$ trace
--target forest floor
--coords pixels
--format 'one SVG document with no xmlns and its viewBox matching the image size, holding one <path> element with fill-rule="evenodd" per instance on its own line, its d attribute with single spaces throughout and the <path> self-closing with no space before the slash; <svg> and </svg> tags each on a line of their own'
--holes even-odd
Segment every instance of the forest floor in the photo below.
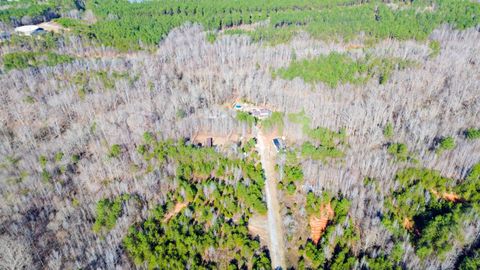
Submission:
<svg viewBox="0 0 480 270">
<path fill-rule="evenodd" d="M 52 21 L 47 21 L 49 22 L 44 22 L 37 25 L 37 26 L 42 28 L 46 31 L 57 33 L 59 33 L 62 31 L 69 31 L 70 29 L 64 27 L 57 23 Z"/>
<path fill-rule="evenodd" d="M 268 226 L 268 220 L 266 216 L 257 214 L 254 214 L 249 220 L 248 227 L 250 234 L 254 236 L 259 236 L 261 244 L 265 246 L 268 246 L 269 241 Z"/>
<path fill-rule="evenodd" d="M 276 153 L 272 142 L 273 136 L 264 135 L 262 131 L 257 127 L 254 128 L 257 134 L 257 150 L 261 158 L 261 162 L 265 173 L 265 186 L 268 214 L 269 247 L 272 266 L 275 269 L 286 269 L 284 237 L 282 226 L 283 224 L 280 213 L 280 206 L 277 195 L 277 182 L 275 178 L 275 168 L 274 170 Z"/>
</svg>

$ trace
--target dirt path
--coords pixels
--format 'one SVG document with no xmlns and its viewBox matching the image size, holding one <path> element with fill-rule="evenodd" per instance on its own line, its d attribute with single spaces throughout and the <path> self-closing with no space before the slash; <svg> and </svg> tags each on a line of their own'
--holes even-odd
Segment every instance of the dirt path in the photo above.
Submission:
<svg viewBox="0 0 480 270">
<path fill-rule="evenodd" d="M 285 254 L 285 248 L 283 236 L 282 221 L 280 213 L 280 208 L 277 196 L 277 182 L 275 178 L 275 171 L 274 169 L 276 152 L 274 148 L 271 139 L 267 136 L 265 136 L 259 128 L 255 127 L 255 132 L 257 135 L 257 150 L 261 158 L 262 166 L 264 170 L 266 179 L 265 184 L 268 213 L 269 250 L 273 269 L 286 269 Z"/>
</svg>

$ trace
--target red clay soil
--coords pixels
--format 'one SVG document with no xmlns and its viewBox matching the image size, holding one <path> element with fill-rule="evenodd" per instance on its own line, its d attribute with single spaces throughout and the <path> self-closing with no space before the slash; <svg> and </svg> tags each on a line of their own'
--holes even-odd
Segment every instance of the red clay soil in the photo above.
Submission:
<svg viewBox="0 0 480 270">
<path fill-rule="evenodd" d="M 315 216 L 311 216 L 310 219 L 309 223 L 311 228 L 311 238 L 315 244 L 317 244 L 324 232 L 327 226 L 329 221 L 332 220 L 335 214 L 333 209 L 332 208 L 330 203 L 327 204 L 320 207 L 320 215 L 319 217 Z"/>
<path fill-rule="evenodd" d="M 405 217 L 403 223 L 403 227 L 408 230 L 414 229 L 413 228 L 413 220 L 412 222 L 409 218 Z"/>
<path fill-rule="evenodd" d="M 461 197 L 456 194 L 452 192 L 444 192 L 440 195 L 436 190 L 431 190 L 432 193 L 438 198 L 440 197 L 445 200 L 453 202 L 459 202 L 463 199 Z"/>
<path fill-rule="evenodd" d="M 456 194 L 452 192 L 448 193 L 450 192 L 446 192 L 442 194 L 442 198 L 448 201 L 454 202 L 458 202 L 461 201 L 461 198 Z"/>
<path fill-rule="evenodd" d="M 172 211 L 171 211 L 164 216 L 163 222 L 166 222 L 181 211 L 184 208 L 188 205 L 188 202 L 183 202 L 181 203 L 177 203 Z"/>
</svg>

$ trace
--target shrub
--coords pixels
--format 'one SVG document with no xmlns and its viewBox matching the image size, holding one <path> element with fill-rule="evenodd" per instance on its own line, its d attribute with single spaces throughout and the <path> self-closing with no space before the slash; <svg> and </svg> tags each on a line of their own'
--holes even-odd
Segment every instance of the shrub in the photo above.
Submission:
<svg viewBox="0 0 480 270">
<path fill-rule="evenodd" d="M 247 112 L 237 111 L 236 116 L 236 118 L 238 121 L 247 123 L 248 126 L 251 127 L 255 124 L 257 120 L 255 117 L 248 113 Z"/>
<path fill-rule="evenodd" d="M 480 129 L 470 128 L 466 130 L 465 133 L 466 138 L 471 140 L 475 139 L 479 139 L 480 137 Z"/>
<path fill-rule="evenodd" d="M 450 150 L 454 149 L 456 145 L 455 141 L 453 137 L 449 136 L 449 137 L 442 138 L 439 142 L 438 148 L 437 149 L 437 153 L 439 154 L 443 152 L 445 150 Z"/>
<path fill-rule="evenodd" d="M 108 156 L 112 158 L 120 157 L 118 156 L 121 154 L 122 148 L 120 145 L 116 144 L 115 144 L 111 146 Z"/>
<path fill-rule="evenodd" d="M 95 233 L 99 233 L 104 229 L 109 232 L 115 225 L 117 220 L 122 214 L 123 204 L 132 197 L 128 194 L 124 194 L 114 198 L 113 200 L 107 199 L 103 199 L 97 202 L 96 211 L 96 217 L 95 222 L 92 228 Z"/>
<path fill-rule="evenodd" d="M 284 123 L 283 120 L 283 113 L 279 112 L 273 112 L 269 118 L 263 120 L 262 123 L 262 127 L 266 129 L 267 130 L 269 130 L 275 127 L 279 129 L 279 130 L 283 130 Z"/>
<path fill-rule="evenodd" d="M 434 40 L 429 42 L 429 46 L 431 50 L 430 57 L 434 57 L 438 55 L 440 52 L 441 46 L 439 41 Z"/>
<path fill-rule="evenodd" d="M 394 144 L 390 144 L 387 149 L 388 153 L 394 156 L 397 160 L 402 161 L 407 161 L 409 153 L 408 154 L 408 149 L 406 145 L 401 143 L 392 143 Z"/>
<path fill-rule="evenodd" d="M 217 38 L 215 33 L 209 32 L 206 37 L 208 42 L 213 44 L 216 40 Z"/>
<path fill-rule="evenodd" d="M 394 131 L 393 126 L 389 121 L 384 128 L 383 131 L 383 135 L 387 138 L 392 138 L 394 134 Z"/>
</svg>

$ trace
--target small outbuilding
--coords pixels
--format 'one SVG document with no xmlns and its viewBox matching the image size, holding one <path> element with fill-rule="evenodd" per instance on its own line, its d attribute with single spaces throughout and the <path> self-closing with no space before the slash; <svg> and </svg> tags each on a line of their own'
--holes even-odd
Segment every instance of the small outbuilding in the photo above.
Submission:
<svg viewBox="0 0 480 270">
<path fill-rule="evenodd" d="M 25 25 L 23 26 L 17 27 L 14 29 L 15 33 L 20 34 L 18 35 L 30 36 L 42 33 L 46 31 L 42 28 L 36 25 Z"/>
<path fill-rule="evenodd" d="M 280 138 L 274 138 L 273 141 L 273 143 L 277 151 L 278 152 L 279 152 L 285 149 L 285 145 L 282 139 Z"/>
</svg>

